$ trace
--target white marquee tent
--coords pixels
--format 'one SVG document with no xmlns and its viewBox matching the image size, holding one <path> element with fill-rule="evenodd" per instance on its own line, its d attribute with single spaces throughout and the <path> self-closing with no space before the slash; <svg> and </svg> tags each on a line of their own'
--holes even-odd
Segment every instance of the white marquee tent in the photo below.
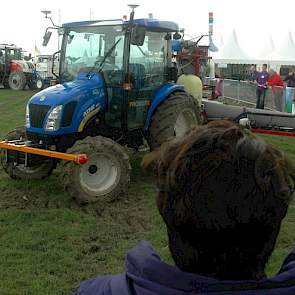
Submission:
<svg viewBox="0 0 295 295">
<path fill-rule="evenodd" d="M 269 54 L 262 59 L 262 62 L 265 63 L 272 65 L 295 65 L 295 47 L 293 39 L 292 34 L 289 32 L 282 43 L 280 47 Z"/>
<path fill-rule="evenodd" d="M 218 52 L 214 53 L 212 53 L 212 58 L 214 63 L 219 64 L 253 64 L 257 63 L 257 59 L 251 57 L 244 52 L 241 48 L 238 42 L 237 34 L 236 33 L 234 29 L 227 41 Z"/>
<path fill-rule="evenodd" d="M 222 49 L 224 45 L 223 35 L 221 34 L 220 34 L 216 37 L 218 38 L 213 38 L 214 40 L 214 45 L 215 43 L 218 48 L 218 50 L 222 50 Z"/>
<path fill-rule="evenodd" d="M 262 60 L 267 56 L 268 56 L 274 52 L 275 51 L 275 47 L 274 42 L 271 36 L 270 36 L 264 40 L 261 41 L 261 42 L 263 45 L 263 47 L 256 50 L 255 49 L 256 53 L 255 55 L 256 59 L 261 60 Z"/>
<path fill-rule="evenodd" d="M 219 47 L 219 51 L 215 53 L 212 53 L 212 59 L 215 64 L 261 64 L 265 63 L 275 68 L 281 65 L 295 65 L 295 46 L 292 35 L 290 32 L 287 34 L 283 42 L 276 48 L 274 44 L 273 40 L 270 36 L 264 43 L 264 47 L 257 54 L 257 56 L 253 57 L 249 56 L 240 46 L 238 40 L 235 30 L 233 30 L 230 36 L 227 41 L 223 46 Z"/>
</svg>

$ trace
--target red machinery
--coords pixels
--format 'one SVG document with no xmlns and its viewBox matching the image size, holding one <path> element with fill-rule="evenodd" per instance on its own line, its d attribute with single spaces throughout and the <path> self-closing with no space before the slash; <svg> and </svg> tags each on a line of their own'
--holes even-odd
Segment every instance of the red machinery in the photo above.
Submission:
<svg viewBox="0 0 295 295">
<path fill-rule="evenodd" d="M 211 59 L 208 53 L 210 45 L 207 46 L 203 45 L 198 45 L 199 41 L 206 35 L 202 35 L 197 41 L 178 41 L 182 43 L 178 46 L 178 50 L 179 49 L 175 55 L 175 57 L 178 63 L 180 68 L 183 73 L 188 74 L 192 74 L 200 77 L 205 76 L 208 60 Z"/>
<path fill-rule="evenodd" d="M 22 52 L 21 48 L 14 45 L 0 44 L 0 83 L 6 88 L 10 88 L 14 90 L 20 90 L 24 89 L 27 84 L 30 88 L 33 87 L 33 75 L 34 67 L 32 63 L 28 61 L 23 60 Z"/>
</svg>

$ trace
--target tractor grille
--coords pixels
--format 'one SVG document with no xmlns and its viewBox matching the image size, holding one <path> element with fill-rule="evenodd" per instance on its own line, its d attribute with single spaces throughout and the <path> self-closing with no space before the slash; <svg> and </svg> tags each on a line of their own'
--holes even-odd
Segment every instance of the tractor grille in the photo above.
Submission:
<svg viewBox="0 0 295 295">
<path fill-rule="evenodd" d="M 61 127 L 67 127 L 71 125 L 72 119 L 77 103 L 76 100 L 65 105 L 62 118 L 62 122 Z"/>
<path fill-rule="evenodd" d="M 43 126 L 44 121 L 47 114 L 47 113 L 51 107 L 52 106 L 44 105 L 31 104 L 29 105 L 30 121 L 31 127 L 38 128 L 42 128 Z"/>
</svg>

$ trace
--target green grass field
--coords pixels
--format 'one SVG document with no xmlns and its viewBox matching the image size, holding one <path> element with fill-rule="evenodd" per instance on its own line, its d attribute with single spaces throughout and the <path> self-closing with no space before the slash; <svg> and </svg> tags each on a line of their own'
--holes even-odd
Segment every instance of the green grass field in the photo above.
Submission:
<svg viewBox="0 0 295 295">
<path fill-rule="evenodd" d="M 172 263 L 168 250 L 165 229 L 160 217 L 157 212 L 154 199 L 156 193 L 155 182 L 152 176 L 140 170 L 141 155 L 135 155 L 132 160 L 133 169 L 129 197 L 110 204 L 106 208 L 97 210 L 94 206 L 79 207 L 64 193 L 57 170 L 50 178 L 43 181 L 26 182 L 12 180 L 0 169 L 0 295 L 46 295 L 69 294 L 77 288 L 80 281 L 100 274 L 117 273 L 123 271 L 125 253 L 141 239 L 145 239 L 150 241 L 165 261 Z M 29 91 L 16 92 L 0 89 L 0 137 L 4 136 L 9 130 L 24 123 L 25 103 L 33 93 Z M 295 209 L 293 204 L 284 222 L 276 249 L 268 266 L 268 275 L 276 273 L 284 257 L 293 247 L 295 243 Z M 295 161 L 295 139 L 291 138 L 264 136 L 265 140 L 270 141 L 285 151 Z"/>
</svg>

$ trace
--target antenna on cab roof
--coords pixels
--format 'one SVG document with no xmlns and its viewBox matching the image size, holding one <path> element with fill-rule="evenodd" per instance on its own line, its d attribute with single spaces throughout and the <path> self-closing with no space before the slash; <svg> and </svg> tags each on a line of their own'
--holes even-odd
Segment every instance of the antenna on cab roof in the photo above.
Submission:
<svg viewBox="0 0 295 295">
<path fill-rule="evenodd" d="M 139 7 L 139 5 L 135 4 L 128 4 L 128 8 L 129 6 L 132 10 L 130 14 L 130 21 L 131 23 L 134 19 L 135 8 Z"/>
</svg>

